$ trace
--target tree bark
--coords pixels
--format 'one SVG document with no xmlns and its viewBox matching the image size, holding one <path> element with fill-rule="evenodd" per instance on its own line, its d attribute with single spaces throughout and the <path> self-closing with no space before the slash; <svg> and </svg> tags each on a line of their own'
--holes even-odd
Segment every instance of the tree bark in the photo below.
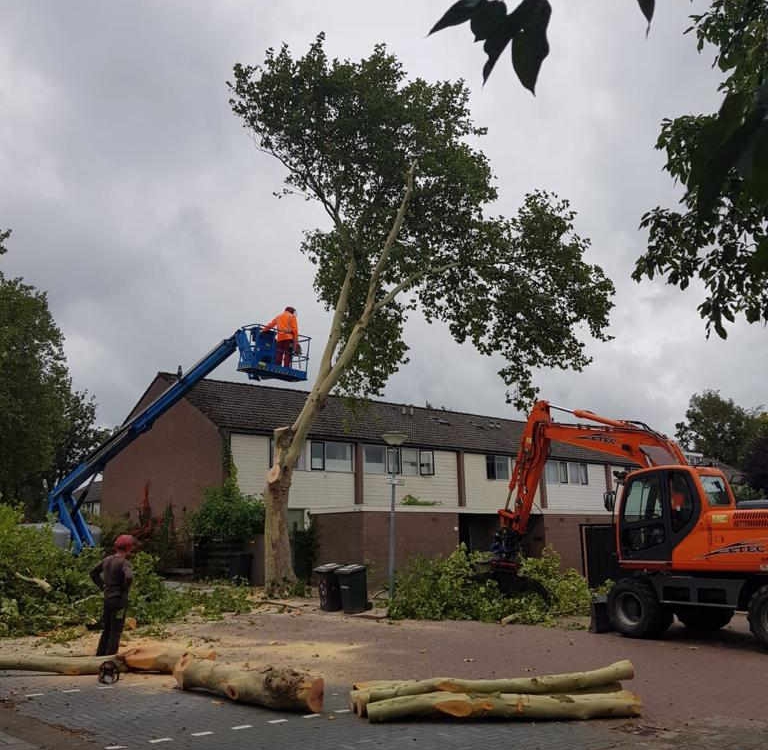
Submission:
<svg viewBox="0 0 768 750">
<path fill-rule="evenodd" d="M 51 672 L 70 675 L 85 675 L 98 674 L 100 666 L 106 661 L 113 661 L 121 672 L 133 671 L 138 672 L 157 672 L 171 675 L 176 662 L 190 650 L 179 644 L 167 643 L 148 643 L 127 649 L 118 654 L 105 656 L 79 656 L 28 654 L 0 654 L 0 669 Z M 216 658 L 215 650 L 193 653 L 199 659 L 212 660 Z"/>
<path fill-rule="evenodd" d="M 518 720 L 580 720 L 605 717 L 630 717 L 640 715 L 642 705 L 639 697 L 628 691 L 614 693 L 583 694 L 573 695 L 562 693 L 547 695 L 538 695 L 507 693 L 475 695 L 462 693 L 438 692 L 393 698 L 369 704 L 368 717 L 370 722 L 396 721 L 406 718 L 432 718 L 448 716 L 461 719 L 500 718 Z"/>
<path fill-rule="evenodd" d="M 321 712 L 323 705 L 324 682 L 322 678 L 289 669 L 277 669 L 268 666 L 262 669 L 244 669 L 227 665 L 218 665 L 210 661 L 197 659 L 189 654 L 185 654 L 176 665 L 173 673 L 179 687 L 184 690 L 201 688 L 227 697 L 231 700 L 281 710 Z"/>
<path fill-rule="evenodd" d="M 634 677 L 634 668 L 630 660 L 622 660 L 606 667 L 590 671 L 505 679 L 483 680 L 469 680 L 447 677 L 440 677 L 417 681 L 372 681 L 355 683 L 350 698 L 350 707 L 361 716 L 365 716 L 367 704 L 396 697 L 441 692 L 449 692 L 479 694 L 488 693 L 515 693 L 538 694 L 565 693 L 588 690 Z"/>
</svg>

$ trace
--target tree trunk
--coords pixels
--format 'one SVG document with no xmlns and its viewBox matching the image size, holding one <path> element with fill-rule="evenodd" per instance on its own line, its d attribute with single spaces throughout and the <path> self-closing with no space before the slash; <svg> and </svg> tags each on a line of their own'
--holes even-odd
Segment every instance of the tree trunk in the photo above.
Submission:
<svg viewBox="0 0 768 750">
<path fill-rule="evenodd" d="M 295 582 L 296 577 L 293 569 L 289 530 L 287 520 L 287 510 L 292 472 L 282 471 L 275 482 L 268 481 L 264 492 L 265 514 L 265 590 L 268 596 L 283 594 L 286 587 Z M 279 467 L 273 466 L 269 474 Z"/>
<path fill-rule="evenodd" d="M 171 674 L 176 663 L 189 650 L 180 644 L 166 643 L 148 643 L 127 649 L 117 655 L 101 656 L 79 656 L 28 654 L 0 654 L 0 669 L 51 672 L 70 675 L 85 675 L 98 674 L 100 666 L 107 661 L 113 661 L 121 672 L 133 671 L 138 672 L 155 672 Z M 212 660 L 217 657 L 214 650 L 194 654 L 198 659 Z"/>
<path fill-rule="evenodd" d="M 178 662 L 173 673 L 179 687 L 184 690 L 200 688 L 225 696 L 235 701 L 281 710 L 306 711 L 313 713 L 322 711 L 324 686 L 324 679 L 289 669 L 264 668 L 260 670 L 239 668 L 198 659 L 186 653 Z"/>
<path fill-rule="evenodd" d="M 469 680 L 446 677 L 441 677 L 418 681 L 372 681 L 355 683 L 350 694 L 350 707 L 361 716 L 365 716 L 367 704 L 402 696 L 408 696 L 438 692 L 449 692 L 474 694 L 497 693 L 542 694 L 584 692 L 609 685 L 613 686 L 621 680 L 634 678 L 634 668 L 630 660 L 622 660 L 606 667 L 590 671 L 519 678 L 486 680 Z"/>
<path fill-rule="evenodd" d="M 370 722 L 385 722 L 417 717 L 421 718 L 450 717 L 465 719 L 476 719 L 489 717 L 519 720 L 580 720 L 604 717 L 631 717 L 640 715 L 642 705 L 640 699 L 628 690 L 615 693 L 605 693 L 572 695 L 561 693 L 550 695 L 537 695 L 508 693 L 476 695 L 462 693 L 438 692 L 393 698 L 368 705 L 368 717 Z"/>
</svg>

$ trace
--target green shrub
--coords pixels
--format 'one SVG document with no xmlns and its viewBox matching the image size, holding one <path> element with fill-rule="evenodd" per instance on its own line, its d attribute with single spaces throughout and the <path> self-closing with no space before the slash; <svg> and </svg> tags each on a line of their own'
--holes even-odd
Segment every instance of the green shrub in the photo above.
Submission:
<svg viewBox="0 0 768 750">
<path fill-rule="evenodd" d="M 232 472 L 221 487 L 205 488 L 204 498 L 198 510 L 191 512 L 188 518 L 189 531 L 194 538 L 235 542 L 240 541 L 247 541 L 264 532 L 264 522 L 265 514 L 264 505 L 261 499 L 244 495 L 238 487 L 236 475 Z"/>
</svg>

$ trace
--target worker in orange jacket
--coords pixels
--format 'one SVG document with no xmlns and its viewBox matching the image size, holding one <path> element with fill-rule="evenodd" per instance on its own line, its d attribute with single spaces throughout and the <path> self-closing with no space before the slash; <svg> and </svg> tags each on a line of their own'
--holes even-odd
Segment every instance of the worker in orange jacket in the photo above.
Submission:
<svg viewBox="0 0 768 750">
<path fill-rule="evenodd" d="M 263 327 L 263 332 L 276 328 L 277 354 L 275 363 L 287 368 L 291 366 L 291 362 L 294 352 L 299 354 L 298 329 L 298 323 L 294 307 L 286 306 L 285 310 L 279 314 Z"/>
</svg>

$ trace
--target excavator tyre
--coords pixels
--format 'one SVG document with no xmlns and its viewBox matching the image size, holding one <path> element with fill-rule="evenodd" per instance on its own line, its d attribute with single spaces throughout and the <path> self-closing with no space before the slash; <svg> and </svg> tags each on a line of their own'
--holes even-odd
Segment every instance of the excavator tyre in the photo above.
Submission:
<svg viewBox="0 0 768 750">
<path fill-rule="evenodd" d="M 672 610 L 660 603 L 653 587 L 650 583 L 638 578 L 628 578 L 621 580 L 613 586 L 608 596 L 608 611 L 611 623 L 614 629 L 623 635 L 634 638 L 657 638 L 663 635 L 670 626 L 674 618 Z"/>
</svg>

